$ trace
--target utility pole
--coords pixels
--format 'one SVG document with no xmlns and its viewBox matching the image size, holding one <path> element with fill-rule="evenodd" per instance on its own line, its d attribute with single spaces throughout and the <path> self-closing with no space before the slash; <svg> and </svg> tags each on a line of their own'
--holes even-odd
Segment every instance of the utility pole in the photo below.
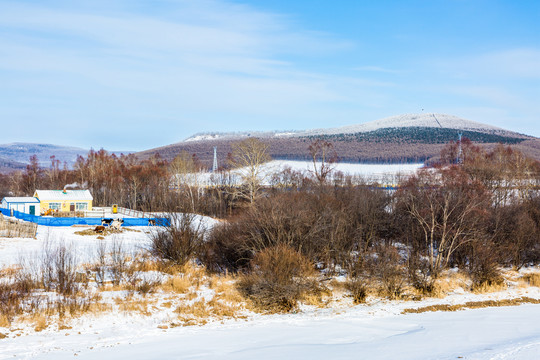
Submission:
<svg viewBox="0 0 540 360">
<path fill-rule="evenodd" d="M 217 153 L 217 148 L 218 147 L 214 146 L 214 154 L 213 163 L 212 172 L 217 172 L 218 168 Z"/>
<path fill-rule="evenodd" d="M 461 164 L 463 162 L 462 155 L 462 132 L 458 133 L 458 151 L 457 158 L 456 160 L 458 164 Z"/>
</svg>

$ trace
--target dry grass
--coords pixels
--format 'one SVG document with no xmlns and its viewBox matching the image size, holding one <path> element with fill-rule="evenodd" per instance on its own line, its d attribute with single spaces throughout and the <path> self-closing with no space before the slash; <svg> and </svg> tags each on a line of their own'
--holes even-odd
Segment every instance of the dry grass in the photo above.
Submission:
<svg viewBox="0 0 540 360">
<path fill-rule="evenodd" d="M 132 258 L 129 259 L 130 265 L 127 271 L 130 272 L 140 271 L 143 272 L 154 271 L 158 272 L 169 273 L 175 269 L 170 269 L 161 262 L 150 258 L 143 254 L 139 254 Z"/>
<path fill-rule="evenodd" d="M 170 301 L 168 301 L 161 304 L 161 306 L 165 308 L 167 308 L 167 309 L 172 307 L 172 302 Z"/>
<path fill-rule="evenodd" d="M 47 328 L 48 324 L 48 317 L 43 314 L 37 314 L 34 318 L 34 326 L 35 324 L 34 330 L 37 332 L 39 332 Z"/>
<path fill-rule="evenodd" d="M 245 310 L 244 304 L 234 303 L 228 303 L 217 298 L 215 298 L 207 302 L 203 298 L 190 304 L 180 304 L 174 311 L 178 314 L 177 319 L 180 323 L 172 322 L 171 327 L 180 326 L 203 325 L 207 323 L 211 320 L 222 321 L 225 319 L 233 319 L 246 318 L 242 315 L 240 313 Z"/>
<path fill-rule="evenodd" d="M 94 231 L 95 226 L 94 228 L 87 229 L 79 231 L 74 232 L 74 234 L 84 236 L 90 236 L 101 235 L 99 236 L 103 238 L 106 236 L 114 234 L 119 234 L 124 232 L 124 228 L 119 229 L 119 230 L 111 228 L 112 227 L 105 227 L 104 231 L 100 232 L 98 232 Z M 132 231 L 136 231 L 134 230 L 129 230 Z"/>
<path fill-rule="evenodd" d="M 207 323 L 207 318 L 209 318 L 211 314 L 204 300 L 188 304 L 182 304 L 178 306 L 174 311 L 179 314 L 177 318 L 181 323 L 181 325 L 186 326 L 190 325 L 205 324 Z"/>
<path fill-rule="evenodd" d="M 540 287 L 540 273 L 531 273 L 523 276 L 523 281 L 524 279 L 527 283 L 527 284 L 531 286 Z"/>
<path fill-rule="evenodd" d="M 96 302 L 90 304 L 90 306 L 87 310 L 86 312 L 95 315 L 106 313 L 112 311 L 112 305 L 101 302 L 96 300 Z"/>
<path fill-rule="evenodd" d="M 470 289 L 472 285 L 472 281 L 467 273 L 461 271 L 455 272 L 447 271 L 434 281 L 431 291 L 427 292 L 415 288 L 411 286 L 406 287 L 403 295 L 403 299 L 420 300 L 427 297 L 430 298 L 443 298 L 448 294 L 460 289 L 464 290 L 466 289 Z"/>
<path fill-rule="evenodd" d="M 332 296 L 332 292 L 329 290 L 325 288 L 321 288 L 321 292 L 309 293 L 303 296 L 302 302 L 307 305 L 314 306 L 321 308 L 327 307 L 330 302 Z"/>
<path fill-rule="evenodd" d="M 212 280 L 206 274 L 204 268 L 187 262 L 187 264 L 180 266 L 175 265 L 167 266 L 166 273 L 170 273 L 174 276 L 171 277 L 161 285 L 161 289 L 167 292 L 171 292 L 179 294 L 189 294 L 199 289 L 202 284 L 207 282 L 211 288 Z"/>
<path fill-rule="evenodd" d="M 457 304 L 453 305 L 447 304 L 442 304 L 434 305 L 418 308 L 410 308 L 402 310 L 402 314 L 415 313 L 433 312 L 440 311 L 457 311 L 467 309 L 474 309 L 490 307 L 494 307 L 515 306 L 528 303 L 531 304 L 540 304 L 540 299 L 536 299 L 527 297 L 523 297 L 519 298 L 498 300 L 489 300 L 473 302 L 467 302 L 463 304 Z"/>
<path fill-rule="evenodd" d="M 237 277 L 229 275 L 220 276 L 214 275 L 210 275 L 208 284 L 210 289 L 214 290 L 215 294 L 215 298 L 223 301 L 229 303 L 243 303 L 244 299 L 238 290 L 235 282 L 236 282 Z"/>
<path fill-rule="evenodd" d="M 170 291 L 179 294 L 184 294 L 188 293 L 192 285 L 191 279 L 185 276 L 173 276 L 166 281 L 161 287 L 165 291 Z"/>
<path fill-rule="evenodd" d="M 135 298 L 132 296 L 128 296 L 124 298 L 115 298 L 114 300 L 116 305 L 118 305 L 118 309 L 122 312 L 127 313 L 137 313 L 145 316 L 149 316 L 152 314 L 151 309 L 156 303 L 156 301 L 153 301 L 146 298 Z"/>
<path fill-rule="evenodd" d="M 8 317 L 6 315 L 2 314 L 0 314 L 0 328 L 2 327 L 6 327 L 6 328 L 10 326 L 11 324 Z"/>
<path fill-rule="evenodd" d="M 13 266 L 8 266 L 0 269 L 0 278 L 7 277 L 12 277 L 16 275 L 21 269 L 22 268 L 18 265 L 11 265 Z"/>
<path fill-rule="evenodd" d="M 480 294 L 487 293 L 497 292 L 507 290 L 508 286 L 503 278 L 501 278 L 496 281 L 492 282 L 486 282 L 476 285 L 473 286 L 471 290 L 474 293 Z"/>
<path fill-rule="evenodd" d="M 238 290 L 235 283 L 236 277 L 226 275 L 222 276 L 212 275 L 206 275 L 203 268 L 196 266 L 187 264 L 182 267 L 182 276 L 174 276 L 165 284 L 165 288 L 172 288 L 176 293 L 185 294 L 185 295 L 174 311 L 178 314 L 176 322 L 171 323 L 171 327 L 178 326 L 203 325 L 211 320 L 216 321 L 232 318 L 236 319 L 244 317 L 240 314 L 247 309 L 248 305 Z M 202 284 L 214 291 L 214 297 L 209 301 L 199 297 L 197 290 Z"/>
</svg>

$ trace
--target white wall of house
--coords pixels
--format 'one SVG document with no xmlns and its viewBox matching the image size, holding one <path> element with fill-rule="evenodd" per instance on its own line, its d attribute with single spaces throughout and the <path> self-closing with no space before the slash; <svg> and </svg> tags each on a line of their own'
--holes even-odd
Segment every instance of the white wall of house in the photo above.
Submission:
<svg viewBox="0 0 540 360">
<path fill-rule="evenodd" d="M 39 215 L 39 202 L 33 201 L 9 201 L 5 199 L 3 199 L 1 205 L 2 203 L 2 208 L 11 209 L 15 211 L 17 211 L 29 214 L 31 213 L 31 207 L 34 207 L 34 213 L 35 215 Z M 35 198 L 31 198 L 29 199 L 33 199 Z"/>
</svg>

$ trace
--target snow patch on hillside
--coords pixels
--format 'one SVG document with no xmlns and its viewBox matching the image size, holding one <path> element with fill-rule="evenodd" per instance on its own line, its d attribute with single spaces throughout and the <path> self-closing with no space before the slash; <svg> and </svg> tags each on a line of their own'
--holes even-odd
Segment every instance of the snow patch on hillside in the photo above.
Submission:
<svg viewBox="0 0 540 360">
<path fill-rule="evenodd" d="M 423 163 L 414 163 L 410 164 L 406 163 L 400 164 L 375 164 L 353 163 L 336 163 L 332 165 L 335 172 L 341 172 L 346 175 L 368 177 L 366 178 L 403 175 L 412 175 L 419 169 L 423 167 Z M 288 167 L 295 171 L 310 172 L 314 171 L 314 165 L 312 161 L 275 160 L 267 163 L 266 167 L 273 172 L 280 171 Z"/>
<path fill-rule="evenodd" d="M 184 142 L 206 141 L 219 140 L 239 140 L 251 137 L 256 138 L 290 137 L 294 136 L 300 132 L 294 131 L 270 131 L 266 132 L 262 131 L 252 131 L 250 132 L 241 132 L 219 133 L 210 133 L 196 134 L 184 140 Z"/>
</svg>

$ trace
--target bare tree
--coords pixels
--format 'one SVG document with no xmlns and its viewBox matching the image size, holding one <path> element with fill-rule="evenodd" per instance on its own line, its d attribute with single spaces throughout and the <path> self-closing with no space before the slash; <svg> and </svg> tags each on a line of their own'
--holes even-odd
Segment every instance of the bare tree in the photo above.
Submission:
<svg viewBox="0 0 540 360">
<path fill-rule="evenodd" d="M 313 168 L 312 173 L 321 186 L 327 181 L 327 178 L 334 169 L 337 161 L 337 155 L 333 147 L 333 144 L 327 141 L 320 139 L 318 139 L 311 143 L 308 149 L 313 163 Z"/>
<path fill-rule="evenodd" d="M 195 204 L 199 194 L 198 188 L 200 187 L 200 168 L 196 163 L 192 156 L 191 157 L 187 151 L 183 151 L 173 159 L 169 166 L 169 170 L 172 175 L 175 189 L 178 193 L 187 197 L 189 202 L 191 205 L 191 211 L 195 213 L 196 209 Z"/>
<path fill-rule="evenodd" d="M 232 144 L 232 152 L 230 161 L 232 168 L 237 168 L 246 191 L 240 191 L 238 195 L 249 200 L 250 204 L 253 204 L 260 194 L 261 184 L 261 179 L 263 175 L 263 165 L 272 159 L 268 153 L 268 145 L 256 138 L 248 138 L 248 139 Z"/>
<path fill-rule="evenodd" d="M 431 274 L 435 276 L 449 264 L 452 255 L 458 248 L 474 240 L 478 237 L 481 230 L 480 224 L 483 218 L 484 208 L 488 207 L 488 198 L 483 186 L 479 183 L 471 180 L 457 165 L 450 168 L 430 169 L 422 171 L 408 181 L 398 195 L 404 203 L 406 210 L 420 227 L 428 257 Z"/>
</svg>

